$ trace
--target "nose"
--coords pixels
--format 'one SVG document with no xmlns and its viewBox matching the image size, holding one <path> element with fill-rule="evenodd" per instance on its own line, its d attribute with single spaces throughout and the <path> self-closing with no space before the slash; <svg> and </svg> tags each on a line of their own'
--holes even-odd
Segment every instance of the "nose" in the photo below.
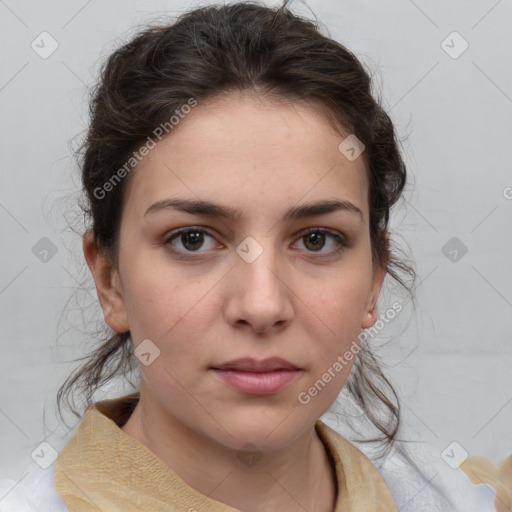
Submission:
<svg viewBox="0 0 512 512">
<path fill-rule="evenodd" d="M 239 329 L 244 326 L 258 334 L 268 334 L 281 329 L 291 322 L 293 315 L 293 300 L 294 294 L 289 285 L 284 267 L 275 251 L 265 247 L 263 251 L 255 260 L 250 263 L 237 255 L 233 268 L 229 274 L 229 284 L 225 306 L 225 313 L 228 323 Z"/>
</svg>

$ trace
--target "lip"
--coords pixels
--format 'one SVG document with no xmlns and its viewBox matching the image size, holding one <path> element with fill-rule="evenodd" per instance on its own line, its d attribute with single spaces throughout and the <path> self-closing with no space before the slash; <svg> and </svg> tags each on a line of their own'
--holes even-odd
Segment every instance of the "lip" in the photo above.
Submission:
<svg viewBox="0 0 512 512">
<path fill-rule="evenodd" d="M 263 395 L 276 393 L 286 387 L 300 372 L 299 370 L 278 370 L 267 372 L 250 372 L 231 370 L 225 370 L 211 369 L 220 379 L 231 387 L 243 393 L 254 395 Z"/>
<path fill-rule="evenodd" d="M 270 372 L 280 370 L 298 370 L 299 368 L 292 363 L 279 357 L 273 357 L 261 361 L 251 358 L 243 358 L 234 360 L 212 367 L 213 369 L 220 370 L 232 370 L 242 372 L 251 372 L 255 373 L 264 372 Z"/>
<path fill-rule="evenodd" d="M 260 361 L 249 358 L 238 359 L 210 368 L 224 383 L 243 393 L 255 395 L 263 395 L 275 393 L 285 388 L 300 373 L 300 369 L 295 365 L 281 358 L 275 357 Z"/>
</svg>

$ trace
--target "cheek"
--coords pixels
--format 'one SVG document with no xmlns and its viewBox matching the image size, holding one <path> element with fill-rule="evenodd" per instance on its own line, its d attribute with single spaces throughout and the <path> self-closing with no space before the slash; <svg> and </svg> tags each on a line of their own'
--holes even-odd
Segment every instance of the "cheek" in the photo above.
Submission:
<svg viewBox="0 0 512 512">
<path fill-rule="evenodd" d="M 333 277 L 329 280 L 324 280 L 316 286 L 313 282 L 307 287 L 301 287 L 306 290 L 299 296 L 311 313 L 312 318 L 316 318 L 325 328 L 326 333 L 330 334 L 334 342 L 340 339 L 345 339 L 356 331 L 357 335 L 361 327 L 361 322 L 365 313 L 370 289 L 370 280 L 364 273 L 354 272 L 346 278 Z"/>
<path fill-rule="evenodd" d="M 362 321 L 366 311 L 369 286 L 369 279 L 362 273 L 353 272 L 351 279 L 340 279 L 332 280 L 328 286 L 324 286 L 311 295 L 305 301 L 311 314 L 307 316 L 311 318 L 310 327 L 310 339 L 315 340 L 316 360 L 312 373 L 316 379 L 320 379 L 324 382 L 329 382 L 330 391 L 326 391 L 324 396 L 331 395 L 333 399 L 337 394 L 336 388 L 341 389 L 349 375 L 358 354 Z"/>
<path fill-rule="evenodd" d="M 188 321 L 190 315 L 195 313 L 198 309 L 201 297 L 205 294 L 203 282 L 192 279 L 186 279 L 184 274 L 169 266 L 165 266 L 158 258 L 149 259 L 133 254 L 129 264 L 124 270 L 126 281 L 124 285 L 125 303 L 133 339 L 152 337 L 156 339 L 161 339 L 174 330 L 181 321 Z"/>
<path fill-rule="evenodd" d="M 215 332 L 215 323 L 218 319 L 218 305 L 212 302 L 214 295 L 206 293 L 214 286 L 206 280 L 184 279 L 183 275 L 176 275 L 169 272 L 164 275 L 153 268 L 151 272 L 142 272 L 132 271 L 129 282 L 126 287 L 126 305 L 132 339 L 136 348 L 145 338 L 150 340 L 160 349 L 159 365 L 140 368 L 149 376 L 154 372 L 161 373 L 157 368 L 163 364 L 174 373 L 190 372 L 190 363 L 199 365 L 208 353 L 207 347 L 208 337 L 204 334 Z"/>
</svg>

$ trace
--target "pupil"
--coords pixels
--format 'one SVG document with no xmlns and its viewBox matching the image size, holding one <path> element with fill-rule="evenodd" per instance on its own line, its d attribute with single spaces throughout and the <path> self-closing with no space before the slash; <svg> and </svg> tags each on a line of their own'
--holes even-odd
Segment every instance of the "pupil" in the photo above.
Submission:
<svg viewBox="0 0 512 512">
<path fill-rule="evenodd" d="M 319 240 L 321 240 L 324 235 L 319 233 L 309 233 L 311 234 L 307 235 L 307 241 L 313 241 L 313 244 L 315 244 L 319 242 Z M 321 247 L 316 247 L 321 249 L 322 248 L 323 244 L 321 244 Z"/>
<path fill-rule="evenodd" d="M 201 241 L 202 233 L 196 232 L 188 232 L 183 235 L 186 241 L 183 245 L 188 248 L 192 250 L 197 249 L 202 245 L 202 239 Z M 190 247 L 190 244 L 192 244 L 192 247 Z M 188 243 L 189 247 L 187 247 Z M 182 241 L 183 243 L 183 238 Z"/>
</svg>

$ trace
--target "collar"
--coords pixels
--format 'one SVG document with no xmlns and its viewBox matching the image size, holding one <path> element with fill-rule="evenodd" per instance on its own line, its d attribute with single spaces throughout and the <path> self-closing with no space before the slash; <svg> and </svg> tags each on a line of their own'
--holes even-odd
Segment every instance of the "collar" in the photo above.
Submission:
<svg viewBox="0 0 512 512">
<path fill-rule="evenodd" d="M 71 512 L 124 511 L 132 510 L 158 512 L 191 511 L 195 509 L 204 512 L 240 512 L 234 508 L 210 498 L 191 487 L 145 445 L 128 435 L 120 428 L 127 420 L 138 402 L 139 392 L 117 398 L 94 403 L 87 408 L 77 430 L 59 454 L 55 464 L 55 486 Z M 324 446 L 335 471 L 337 486 L 337 500 L 334 512 L 354 512 L 362 510 L 366 512 L 397 512 L 397 508 L 383 478 L 367 457 L 346 439 L 319 420 L 315 424 L 315 429 Z"/>
</svg>

